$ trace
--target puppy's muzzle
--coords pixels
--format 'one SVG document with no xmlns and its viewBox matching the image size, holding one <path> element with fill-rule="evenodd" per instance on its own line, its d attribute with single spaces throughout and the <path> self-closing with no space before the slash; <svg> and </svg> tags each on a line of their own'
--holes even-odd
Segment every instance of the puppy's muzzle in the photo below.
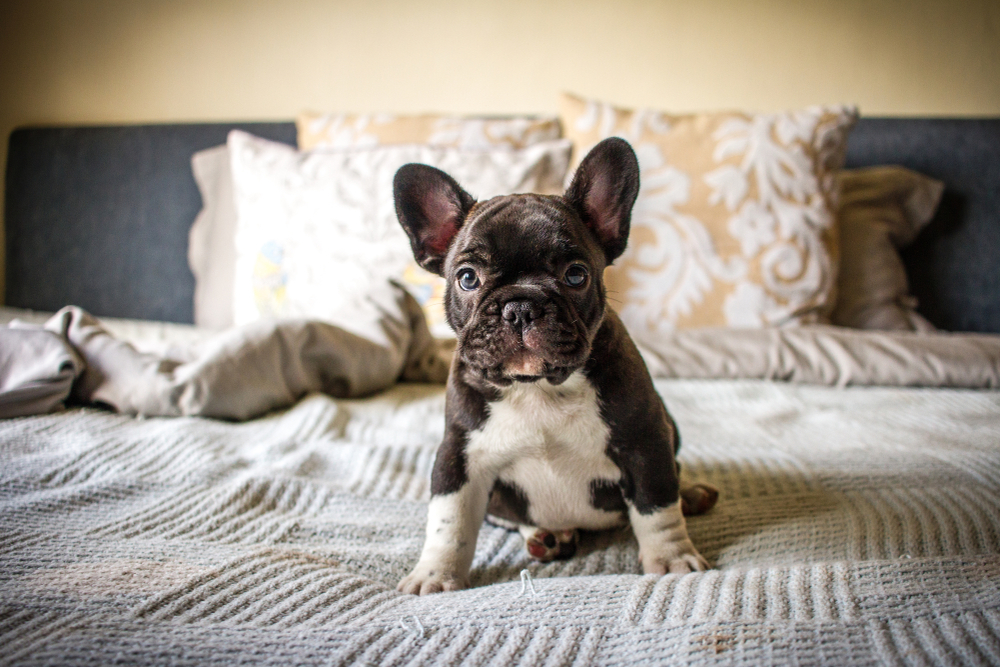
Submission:
<svg viewBox="0 0 1000 667">
<path fill-rule="evenodd" d="M 509 330 L 512 336 L 519 340 L 519 350 L 509 357 L 504 365 L 505 373 L 517 381 L 530 382 L 539 379 L 545 374 L 546 366 L 543 350 L 546 346 L 545 336 L 535 327 L 546 315 L 545 304 L 529 298 L 515 297 L 503 303 L 501 309 L 502 326 Z"/>
<path fill-rule="evenodd" d="M 470 366 L 480 369 L 484 379 L 502 386 L 515 382 L 534 382 L 544 378 L 555 384 L 562 383 L 582 362 L 590 351 L 585 331 L 578 326 L 571 309 L 560 303 L 558 295 L 536 285 L 511 285 L 500 289 L 481 305 L 478 315 L 460 335 L 460 353 Z"/>
</svg>

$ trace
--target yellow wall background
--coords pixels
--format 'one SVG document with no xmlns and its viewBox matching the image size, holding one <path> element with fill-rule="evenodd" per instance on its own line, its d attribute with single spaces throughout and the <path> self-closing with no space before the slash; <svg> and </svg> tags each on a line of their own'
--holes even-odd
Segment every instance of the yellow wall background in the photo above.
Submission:
<svg viewBox="0 0 1000 667">
<path fill-rule="evenodd" d="M 622 104 L 677 110 L 740 108 L 765 111 L 819 103 L 852 102 L 868 115 L 1000 115 L 1000 2 L 993 0 L 319 0 L 0 0 L 0 158 L 6 162 L 6 136 L 19 125 L 289 119 L 302 109 L 358 111 L 554 112 L 557 92 L 568 90 Z"/>
</svg>

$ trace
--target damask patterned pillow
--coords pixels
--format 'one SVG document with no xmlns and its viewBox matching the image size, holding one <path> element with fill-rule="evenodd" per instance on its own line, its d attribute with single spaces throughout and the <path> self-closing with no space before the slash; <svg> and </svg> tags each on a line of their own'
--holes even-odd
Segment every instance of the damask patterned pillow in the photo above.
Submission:
<svg viewBox="0 0 1000 667">
<path fill-rule="evenodd" d="M 559 102 L 564 134 L 573 141 L 575 162 L 601 139 L 617 135 L 631 142 L 641 165 L 640 190 L 633 214 L 629 245 L 624 255 L 605 273 L 610 300 L 635 336 L 647 339 L 678 328 L 706 326 L 753 327 L 784 326 L 825 321 L 834 304 L 837 258 L 835 174 L 843 162 L 847 136 L 858 114 L 850 107 L 816 107 L 787 113 L 755 114 L 733 112 L 675 115 L 649 110 L 629 110 L 565 94 Z"/>
<path fill-rule="evenodd" d="M 303 111 L 296 120 L 299 149 L 303 150 L 416 143 L 466 148 L 485 148 L 499 146 L 522 148 L 541 142 L 556 140 L 562 136 L 558 119 L 554 117 L 469 117 L 428 114 L 406 115 L 378 114 L 322 114 Z"/>
<path fill-rule="evenodd" d="M 397 221 L 391 183 L 398 168 L 409 162 L 429 164 L 450 173 L 473 197 L 484 198 L 516 192 L 561 193 L 571 149 L 568 140 L 540 143 L 524 149 L 492 148 L 484 150 L 422 145 L 405 145 L 303 152 L 235 130 L 228 139 L 236 217 L 233 319 L 238 325 L 263 317 L 304 317 L 324 319 L 346 307 L 353 308 L 366 297 L 370 286 L 392 279 L 403 282 L 424 305 L 433 334 L 450 335 L 440 303 L 444 280 L 413 265 L 410 243 Z"/>
</svg>

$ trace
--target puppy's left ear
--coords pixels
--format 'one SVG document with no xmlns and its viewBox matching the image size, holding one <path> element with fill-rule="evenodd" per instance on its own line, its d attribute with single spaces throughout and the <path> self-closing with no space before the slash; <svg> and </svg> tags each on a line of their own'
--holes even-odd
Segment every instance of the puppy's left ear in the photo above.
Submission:
<svg viewBox="0 0 1000 667">
<path fill-rule="evenodd" d="M 438 275 L 442 275 L 445 256 L 451 243 L 475 202 L 474 198 L 462 189 L 454 179 L 442 171 L 424 164 L 411 163 L 399 168 L 394 178 L 394 200 L 398 220 L 409 238 L 414 255 L 420 266 Z"/>
<path fill-rule="evenodd" d="M 564 197 L 574 207 L 585 223 L 594 233 L 604 250 L 608 264 L 622 254 L 626 247 L 630 226 L 631 212 L 639 190 L 639 165 L 633 149 L 625 140 L 615 137 L 602 140 L 591 150 L 580 164 Z"/>
</svg>

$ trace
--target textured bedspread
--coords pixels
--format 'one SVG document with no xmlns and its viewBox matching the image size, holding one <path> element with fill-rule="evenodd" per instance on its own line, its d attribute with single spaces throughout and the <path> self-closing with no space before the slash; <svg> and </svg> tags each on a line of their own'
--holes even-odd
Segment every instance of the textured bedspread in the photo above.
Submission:
<svg viewBox="0 0 1000 667">
<path fill-rule="evenodd" d="M 692 538 L 717 570 L 660 578 L 640 575 L 635 541 L 627 531 L 586 535 L 577 558 L 543 566 L 527 559 L 519 535 L 485 525 L 479 539 L 471 590 L 421 598 L 398 594 L 394 585 L 416 560 L 422 543 L 430 464 L 443 427 L 443 389 L 405 383 L 373 398 L 341 400 L 313 394 L 286 411 L 241 424 L 187 417 L 139 419 L 88 408 L 0 422 L 0 664 L 318 664 L 763 664 L 997 664 L 1000 660 L 1000 393 L 994 391 L 854 387 L 842 389 L 753 381 L 659 380 L 657 385 L 680 426 L 684 442 L 681 459 L 691 477 L 717 484 L 722 498 L 711 514 L 689 520 Z"/>
</svg>

